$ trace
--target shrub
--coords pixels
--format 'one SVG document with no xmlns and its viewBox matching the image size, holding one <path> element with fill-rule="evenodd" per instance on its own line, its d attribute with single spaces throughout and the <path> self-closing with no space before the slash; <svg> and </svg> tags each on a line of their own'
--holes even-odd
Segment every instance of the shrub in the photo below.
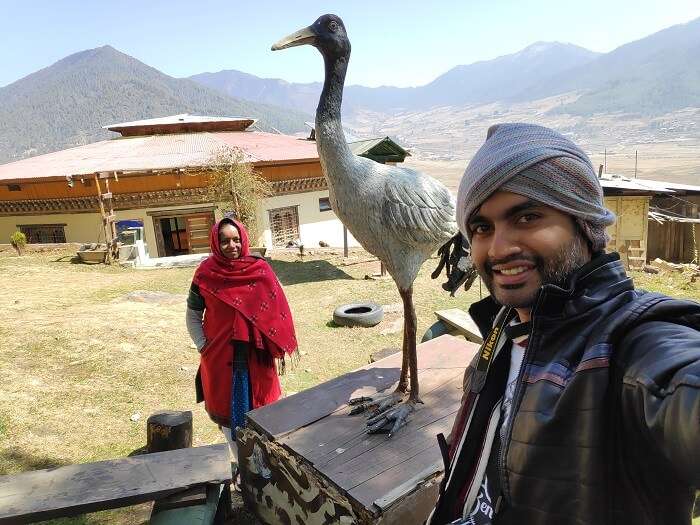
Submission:
<svg viewBox="0 0 700 525">
<path fill-rule="evenodd" d="M 27 239 L 25 234 L 20 231 L 16 231 L 10 235 L 10 240 L 11 244 L 17 251 L 18 255 L 21 255 L 22 250 L 27 243 Z"/>
</svg>

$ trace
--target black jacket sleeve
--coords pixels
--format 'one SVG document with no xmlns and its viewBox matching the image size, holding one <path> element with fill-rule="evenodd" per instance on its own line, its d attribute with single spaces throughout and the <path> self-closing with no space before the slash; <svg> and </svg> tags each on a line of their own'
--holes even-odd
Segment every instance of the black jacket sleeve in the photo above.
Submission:
<svg viewBox="0 0 700 525">
<path fill-rule="evenodd" d="M 660 454 L 667 461 L 678 476 L 692 486 L 700 487 L 700 331 L 688 326 L 668 322 L 655 321 L 642 323 L 629 332 L 621 342 L 621 353 L 625 360 L 621 394 L 622 416 L 626 421 L 625 427 L 634 432 L 628 439 L 637 439 L 649 446 L 651 452 Z"/>
</svg>

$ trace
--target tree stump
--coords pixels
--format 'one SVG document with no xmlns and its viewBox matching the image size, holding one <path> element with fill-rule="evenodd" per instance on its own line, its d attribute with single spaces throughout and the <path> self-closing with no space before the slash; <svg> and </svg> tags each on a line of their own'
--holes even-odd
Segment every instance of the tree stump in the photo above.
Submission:
<svg viewBox="0 0 700 525">
<path fill-rule="evenodd" d="M 149 417 L 147 421 L 147 452 L 150 453 L 167 451 L 184 448 L 188 448 L 192 446 L 192 436 L 193 432 L 192 417 L 192 411 L 162 411 L 154 414 Z"/>
</svg>

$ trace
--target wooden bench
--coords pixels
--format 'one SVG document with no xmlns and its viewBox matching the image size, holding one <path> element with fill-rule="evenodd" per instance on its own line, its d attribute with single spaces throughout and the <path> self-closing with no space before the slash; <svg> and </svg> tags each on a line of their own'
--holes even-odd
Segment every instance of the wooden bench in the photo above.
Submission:
<svg viewBox="0 0 700 525">
<path fill-rule="evenodd" d="M 483 340 L 479 330 L 477 326 L 469 314 L 461 309 L 454 308 L 452 309 L 439 310 L 434 313 L 438 319 L 426 332 L 423 337 L 422 342 L 444 334 L 457 335 L 461 335 L 468 341 L 481 344 Z"/>
<path fill-rule="evenodd" d="M 227 483 L 231 478 L 231 466 L 228 444 L 218 444 L 204 447 L 188 448 L 93 463 L 72 465 L 51 469 L 38 470 L 0 477 L 0 524 L 19 524 L 133 505 L 163 498 L 186 489 Z"/>
</svg>

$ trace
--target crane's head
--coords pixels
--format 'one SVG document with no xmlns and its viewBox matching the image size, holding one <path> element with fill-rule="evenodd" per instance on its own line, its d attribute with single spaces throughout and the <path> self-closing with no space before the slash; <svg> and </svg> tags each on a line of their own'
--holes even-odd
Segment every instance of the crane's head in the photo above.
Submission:
<svg viewBox="0 0 700 525">
<path fill-rule="evenodd" d="M 274 51 L 307 44 L 314 46 L 326 57 L 335 58 L 349 55 L 351 46 L 342 20 L 337 15 L 327 14 L 320 17 L 311 25 L 285 37 L 273 45 L 271 49 Z"/>
</svg>

